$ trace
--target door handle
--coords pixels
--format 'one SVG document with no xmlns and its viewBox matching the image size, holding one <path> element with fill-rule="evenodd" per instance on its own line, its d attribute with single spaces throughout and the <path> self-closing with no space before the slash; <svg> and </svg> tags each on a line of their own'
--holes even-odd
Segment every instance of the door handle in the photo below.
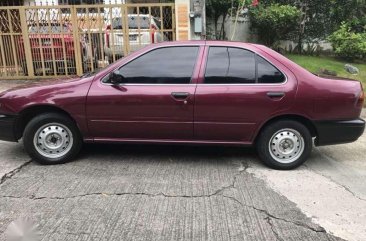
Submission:
<svg viewBox="0 0 366 241">
<path fill-rule="evenodd" d="M 185 92 L 172 92 L 171 94 L 175 99 L 180 100 L 184 100 L 188 98 L 190 94 L 191 93 Z"/>
<path fill-rule="evenodd" d="M 285 93 L 283 92 L 268 92 L 267 95 L 268 97 L 273 98 L 281 98 L 285 96 Z"/>
</svg>

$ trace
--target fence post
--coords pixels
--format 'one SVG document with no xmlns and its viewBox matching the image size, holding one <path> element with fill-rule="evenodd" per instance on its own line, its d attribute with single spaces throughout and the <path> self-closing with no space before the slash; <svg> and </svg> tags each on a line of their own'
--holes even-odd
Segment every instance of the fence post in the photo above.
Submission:
<svg viewBox="0 0 366 241">
<path fill-rule="evenodd" d="M 27 69 L 28 77 L 34 77 L 34 71 L 33 60 L 32 56 L 30 43 L 28 29 L 28 25 L 26 19 L 26 13 L 25 8 L 26 7 L 23 6 L 19 7 L 19 11 L 21 24 L 22 34 L 24 45 L 25 56 Z"/>
<path fill-rule="evenodd" d="M 177 27 L 176 30 L 176 36 L 177 40 L 189 40 L 190 38 L 190 31 L 189 6 L 189 0 L 188 2 L 184 0 L 175 0 L 176 18 Z"/>
<path fill-rule="evenodd" d="M 79 33 L 78 21 L 76 8 L 75 6 L 71 6 L 70 10 L 71 14 L 71 20 L 73 33 L 74 49 L 75 58 L 76 70 L 77 75 L 81 76 L 83 74 L 81 50 L 81 45 Z"/>
<path fill-rule="evenodd" d="M 123 4 L 122 7 L 122 13 L 123 15 L 121 19 L 124 19 L 122 20 L 123 30 L 123 47 L 124 57 L 128 55 L 130 53 L 129 38 L 129 26 L 128 21 L 129 23 L 128 12 L 128 8 L 126 4 Z M 111 22 L 113 22 L 113 19 L 111 19 Z"/>
</svg>

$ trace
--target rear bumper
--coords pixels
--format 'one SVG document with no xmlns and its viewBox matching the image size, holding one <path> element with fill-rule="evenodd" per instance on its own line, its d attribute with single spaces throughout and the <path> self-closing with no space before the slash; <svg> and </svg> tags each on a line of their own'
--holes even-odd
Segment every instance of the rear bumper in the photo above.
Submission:
<svg viewBox="0 0 366 241">
<path fill-rule="evenodd" d="M 363 133 L 365 128 L 365 121 L 361 119 L 354 119 L 356 120 L 338 121 L 315 121 L 314 124 L 317 130 L 318 136 L 315 140 L 315 145 L 319 146 L 346 143 L 353 142 L 357 140 Z"/>
<path fill-rule="evenodd" d="M 0 113 L 0 140 L 15 142 L 17 142 L 16 134 L 15 129 L 17 117 L 16 115 L 1 115 Z"/>
</svg>

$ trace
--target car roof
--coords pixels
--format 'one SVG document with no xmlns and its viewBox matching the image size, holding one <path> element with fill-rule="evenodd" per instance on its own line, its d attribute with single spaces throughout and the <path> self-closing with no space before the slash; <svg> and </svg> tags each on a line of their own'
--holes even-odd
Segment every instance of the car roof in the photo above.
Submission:
<svg viewBox="0 0 366 241">
<path fill-rule="evenodd" d="M 253 47 L 259 48 L 260 45 L 251 44 L 251 43 L 240 42 L 230 41 L 208 40 L 181 40 L 183 41 L 180 40 L 176 41 L 170 41 L 153 44 L 151 44 L 155 47 L 172 46 L 186 46 L 188 45 L 193 46 L 191 45 L 202 46 L 206 45 L 213 46 L 219 46 L 238 47 L 243 47 L 251 49 L 253 49 Z"/>
</svg>

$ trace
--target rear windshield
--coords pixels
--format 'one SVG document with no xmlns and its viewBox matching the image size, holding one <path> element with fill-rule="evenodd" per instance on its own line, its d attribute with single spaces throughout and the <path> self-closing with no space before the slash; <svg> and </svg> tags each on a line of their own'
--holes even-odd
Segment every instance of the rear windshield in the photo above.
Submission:
<svg viewBox="0 0 366 241">
<path fill-rule="evenodd" d="M 69 30 L 69 29 L 65 24 L 64 26 L 58 25 L 38 25 L 40 26 L 34 25 L 36 26 L 31 26 L 29 30 L 30 33 L 57 33 L 68 32 Z"/>
<path fill-rule="evenodd" d="M 150 27 L 150 21 L 149 17 L 145 16 L 128 16 L 128 25 L 129 29 L 138 29 L 139 25 L 140 27 L 140 29 L 149 29 Z M 112 24 L 113 29 L 121 29 L 123 28 L 122 19 L 123 18 L 114 18 Z"/>
</svg>

